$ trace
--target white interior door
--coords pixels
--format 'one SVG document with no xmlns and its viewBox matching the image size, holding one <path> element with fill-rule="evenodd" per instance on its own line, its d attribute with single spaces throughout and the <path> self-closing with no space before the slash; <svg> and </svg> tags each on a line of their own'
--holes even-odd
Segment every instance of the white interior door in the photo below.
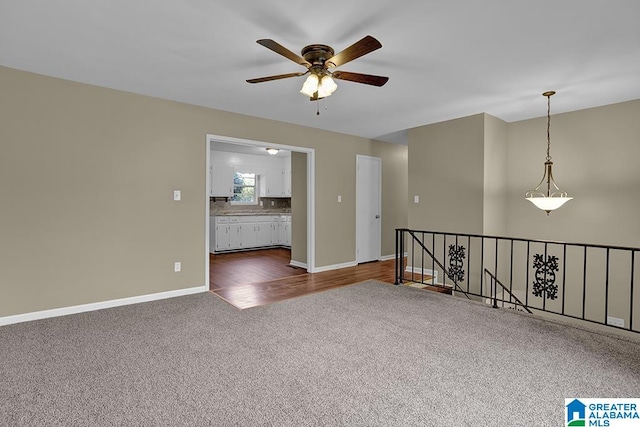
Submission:
<svg viewBox="0 0 640 427">
<path fill-rule="evenodd" d="M 356 191 L 357 195 L 356 206 L 356 261 L 360 263 L 379 260 L 381 253 L 381 158 L 358 155 L 356 159 L 357 163 L 357 174 Z"/>
</svg>

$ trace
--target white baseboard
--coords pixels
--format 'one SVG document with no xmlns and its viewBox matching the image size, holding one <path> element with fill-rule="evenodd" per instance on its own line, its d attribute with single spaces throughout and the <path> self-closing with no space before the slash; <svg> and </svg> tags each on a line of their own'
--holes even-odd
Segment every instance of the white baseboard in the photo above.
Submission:
<svg viewBox="0 0 640 427">
<path fill-rule="evenodd" d="M 290 260 L 289 265 L 307 270 L 308 269 L 308 265 L 305 263 L 299 262 L 294 260 Z"/>
<path fill-rule="evenodd" d="M 208 291 L 208 286 L 199 286 L 190 288 L 125 298 L 100 302 L 46 310 L 9 316 L 0 317 L 0 326 L 37 320 L 103 309 L 152 301 L 199 293 Z"/>
<path fill-rule="evenodd" d="M 356 261 L 352 261 L 352 262 L 337 264 L 319 267 L 316 267 L 313 273 L 315 273 L 327 271 L 340 269 L 342 268 L 353 267 L 358 265 Z"/>
<path fill-rule="evenodd" d="M 432 282 L 434 283 L 438 283 L 438 271 L 416 267 L 406 266 L 405 271 L 405 272 L 412 273 L 422 276 L 422 275 L 427 276 L 433 277 Z"/>
<path fill-rule="evenodd" d="M 386 255 L 382 256 L 377 260 L 381 261 L 385 261 L 395 259 L 395 254 L 389 254 L 391 255 Z M 407 256 L 407 252 L 405 252 L 404 255 L 405 258 Z"/>
</svg>

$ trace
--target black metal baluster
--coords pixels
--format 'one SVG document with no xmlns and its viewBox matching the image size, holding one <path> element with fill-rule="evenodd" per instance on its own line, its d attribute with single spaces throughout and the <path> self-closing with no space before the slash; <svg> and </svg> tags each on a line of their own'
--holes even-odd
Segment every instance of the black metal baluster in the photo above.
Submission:
<svg viewBox="0 0 640 427">
<path fill-rule="evenodd" d="M 447 264 L 447 260 L 446 243 L 447 235 L 443 233 L 443 264 L 442 279 L 442 284 L 444 287 L 446 280 L 446 268 L 444 268 Z"/>
<path fill-rule="evenodd" d="M 633 317 L 634 295 L 634 287 L 635 265 L 635 251 L 631 250 L 631 270 L 630 293 L 630 300 L 629 323 L 629 330 L 632 331 L 633 329 Z"/>
<path fill-rule="evenodd" d="M 563 285 L 562 294 L 562 308 L 561 312 L 564 316 L 565 312 L 565 296 L 566 282 L 567 260 L 567 246 L 565 243 L 563 246 L 563 272 L 562 287 Z"/>
<path fill-rule="evenodd" d="M 608 324 L 608 311 L 609 289 L 609 279 L 610 257 L 610 250 L 608 247 L 606 250 L 606 265 L 605 292 L 605 305 L 604 320 L 604 324 Z"/>
<path fill-rule="evenodd" d="M 421 279 L 420 283 L 425 283 L 424 278 L 424 271 L 425 269 L 424 262 L 425 250 L 421 251 Z M 425 241 L 425 234 L 424 231 L 421 235 L 421 241 L 423 245 Z"/>
<path fill-rule="evenodd" d="M 435 248 L 435 233 L 432 233 L 432 255 L 433 253 L 432 260 L 432 267 L 431 272 L 432 270 L 432 275 L 431 284 L 435 286 L 435 257 L 436 253 Z"/>
<path fill-rule="evenodd" d="M 411 266 L 411 282 L 415 282 L 414 271 L 415 273 L 415 242 L 416 238 L 415 234 L 412 234 L 412 244 L 411 255 L 412 259 Z"/>
<path fill-rule="evenodd" d="M 467 266 L 467 293 L 469 292 L 470 288 L 470 276 L 471 256 L 471 243 L 470 245 L 471 240 L 471 236 L 467 236 L 468 255 Z"/>
<path fill-rule="evenodd" d="M 395 251 L 394 272 L 394 285 L 398 285 L 399 283 L 398 273 L 399 255 L 398 246 L 399 248 L 399 231 L 400 230 L 396 229 L 395 236 Z"/>
<path fill-rule="evenodd" d="M 480 286 L 480 295 L 484 297 L 483 287 L 484 283 L 484 236 L 482 236 L 481 241 L 481 272 L 480 281 L 481 279 Z"/>
<path fill-rule="evenodd" d="M 526 266 L 526 277 L 525 298 L 525 306 L 527 306 L 528 308 L 529 289 L 529 276 L 530 248 L 530 241 L 527 241 L 527 245 Z"/>
<path fill-rule="evenodd" d="M 498 263 L 498 260 L 499 242 L 497 238 L 495 240 L 494 259 L 494 272 L 493 272 L 497 279 L 498 270 L 497 272 Z M 502 305 L 504 308 L 504 293 L 503 296 L 502 300 Z M 497 293 L 497 284 L 496 286 L 496 295 Z"/>
<path fill-rule="evenodd" d="M 544 284 L 542 297 L 543 301 L 543 305 L 542 310 L 544 311 L 546 307 L 546 300 L 548 296 L 547 291 L 548 282 L 547 281 L 548 262 L 548 245 L 546 242 L 544 245 L 544 261 L 545 265 L 544 272 Z"/>
<path fill-rule="evenodd" d="M 587 270 L 587 246 L 583 246 L 584 250 L 583 275 L 583 291 L 582 312 L 582 319 L 585 319 L 586 296 L 586 292 Z"/>
</svg>

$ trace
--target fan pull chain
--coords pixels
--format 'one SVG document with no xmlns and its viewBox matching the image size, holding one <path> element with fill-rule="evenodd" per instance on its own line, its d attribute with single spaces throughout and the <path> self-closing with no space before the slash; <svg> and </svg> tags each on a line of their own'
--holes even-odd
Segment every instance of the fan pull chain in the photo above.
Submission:
<svg viewBox="0 0 640 427">
<path fill-rule="evenodd" d="M 317 109 L 317 113 L 315 113 L 319 116 L 320 115 L 319 108 L 319 100 L 317 100 L 316 103 Z"/>
</svg>

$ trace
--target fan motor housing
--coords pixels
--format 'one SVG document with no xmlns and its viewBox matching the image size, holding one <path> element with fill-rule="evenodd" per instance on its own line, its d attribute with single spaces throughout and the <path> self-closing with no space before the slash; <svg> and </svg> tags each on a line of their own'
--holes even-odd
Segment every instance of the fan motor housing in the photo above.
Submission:
<svg viewBox="0 0 640 427">
<path fill-rule="evenodd" d="M 334 55 L 334 50 L 329 46 L 321 44 L 313 44 L 303 48 L 301 51 L 302 57 L 310 63 L 315 65 L 320 64 L 324 64 L 326 60 L 331 59 Z"/>
</svg>

